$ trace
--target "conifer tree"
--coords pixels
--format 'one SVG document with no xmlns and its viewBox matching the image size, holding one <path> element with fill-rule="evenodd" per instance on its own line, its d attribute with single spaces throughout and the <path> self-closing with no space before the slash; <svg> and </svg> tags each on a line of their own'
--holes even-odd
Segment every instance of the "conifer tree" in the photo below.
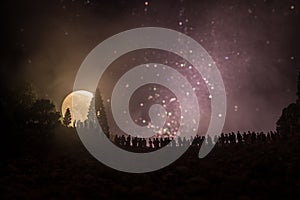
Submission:
<svg viewBox="0 0 300 200">
<path fill-rule="evenodd" d="M 95 97 L 92 97 L 89 107 L 88 114 L 87 113 L 87 118 L 90 123 L 95 123 L 97 118 L 96 116 L 95 103 Z"/>
<path fill-rule="evenodd" d="M 104 104 L 101 93 L 100 93 L 99 89 L 97 89 L 95 95 L 95 106 L 97 118 L 102 129 L 102 130 L 107 137 L 109 137 L 109 128 L 107 120 L 107 118 L 105 110 Z"/>
<path fill-rule="evenodd" d="M 63 120 L 63 124 L 67 127 L 71 124 L 71 119 L 72 121 L 70 109 L 68 107 L 65 112 Z"/>
</svg>

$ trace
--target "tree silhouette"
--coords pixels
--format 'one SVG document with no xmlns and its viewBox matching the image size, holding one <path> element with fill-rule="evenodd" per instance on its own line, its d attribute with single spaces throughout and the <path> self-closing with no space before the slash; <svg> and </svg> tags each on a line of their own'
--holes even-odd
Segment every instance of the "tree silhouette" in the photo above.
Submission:
<svg viewBox="0 0 300 200">
<path fill-rule="evenodd" d="M 102 129 L 102 130 L 107 137 L 109 137 L 109 128 L 107 120 L 107 118 L 103 101 L 102 96 L 98 87 L 95 93 L 95 103 L 96 115 L 100 125 Z"/>
<path fill-rule="evenodd" d="M 67 108 L 64 115 L 63 120 L 63 126 L 64 124 L 67 128 L 71 123 L 72 119 L 71 117 L 71 113 L 69 108 Z"/>
<path fill-rule="evenodd" d="M 51 100 L 45 99 L 39 99 L 33 104 L 30 110 L 30 118 L 28 123 L 32 125 L 30 126 L 39 132 L 49 133 L 59 122 L 59 119 L 60 115 L 56 110 L 54 104 L 49 101 Z"/>
<path fill-rule="evenodd" d="M 89 108 L 87 116 L 88 121 L 92 123 L 95 123 L 97 118 L 96 116 L 95 103 L 95 97 L 93 96 L 90 102 Z"/>
<path fill-rule="evenodd" d="M 25 83 L 15 88 L 13 92 L 14 92 L 15 97 L 14 98 L 14 104 L 17 105 L 21 106 L 23 109 L 27 109 L 31 107 L 37 99 L 37 94 L 35 90 L 34 89 L 33 85 L 27 82 L 25 82 Z"/>
<path fill-rule="evenodd" d="M 298 75 L 297 90 L 296 94 L 297 96 L 296 103 L 292 103 L 285 108 L 284 108 L 280 117 L 276 124 L 277 126 L 276 128 L 279 133 L 282 134 L 292 134 L 300 131 L 300 71 Z"/>
<path fill-rule="evenodd" d="M 56 110 L 54 105 L 50 100 L 44 99 L 38 99 L 36 92 L 34 90 L 32 84 L 21 82 L 18 86 L 6 89 L 4 96 L 0 97 L 1 124 L 1 128 L 9 130 L 9 132 L 3 132 L 0 147 L 1 152 L 5 152 L 5 157 L 8 158 L 16 155 L 20 155 L 30 151 L 32 153 L 40 153 L 44 150 L 47 150 L 52 141 L 51 139 L 54 135 L 53 129 L 59 124 L 60 115 Z"/>
<path fill-rule="evenodd" d="M 7 110 L 7 111 L 13 120 L 18 129 L 24 129 L 28 128 L 28 121 L 30 117 L 31 109 L 37 99 L 37 95 L 32 84 L 26 82 L 12 89 L 12 92 L 9 99 L 7 99 L 7 105 L 10 105 L 8 106 L 4 106 L 10 110 Z"/>
</svg>

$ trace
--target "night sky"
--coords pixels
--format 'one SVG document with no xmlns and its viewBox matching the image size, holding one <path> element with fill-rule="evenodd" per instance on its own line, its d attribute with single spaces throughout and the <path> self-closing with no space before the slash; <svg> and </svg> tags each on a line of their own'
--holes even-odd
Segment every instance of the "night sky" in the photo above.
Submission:
<svg viewBox="0 0 300 200">
<path fill-rule="evenodd" d="M 62 0 L 37 1 L 29 0 L 27 1 L 13 1 L 2 3 L 1 10 L 1 81 L 4 87 L 9 87 L 17 82 L 24 80 L 33 83 L 40 96 L 51 99 L 59 110 L 61 103 L 66 95 L 71 92 L 77 70 L 85 57 L 94 47 L 107 38 L 122 31 L 138 27 L 153 26 L 169 28 L 182 32 L 198 41 L 210 54 L 215 61 L 222 75 L 227 93 L 227 113 L 224 131 L 251 130 L 259 131 L 273 130 L 283 108 L 296 99 L 296 92 L 297 74 L 299 70 L 300 48 L 300 1 L 278 1 L 264 0 L 246 1 L 239 0 L 216 1 L 212 0 L 200 1 L 183 0 L 129 1 Z"/>
</svg>

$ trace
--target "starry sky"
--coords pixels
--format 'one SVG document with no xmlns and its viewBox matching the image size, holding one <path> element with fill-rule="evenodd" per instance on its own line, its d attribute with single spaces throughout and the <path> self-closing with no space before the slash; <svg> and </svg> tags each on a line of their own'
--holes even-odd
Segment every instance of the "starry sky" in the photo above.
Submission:
<svg viewBox="0 0 300 200">
<path fill-rule="evenodd" d="M 27 1 L 11 1 L 2 3 L 1 19 L 1 84 L 7 86 L 23 80 L 33 83 L 40 96 L 51 99 L 59 108 L 65 96 L 71 92 L 77 71 L 86 55 L 98 44 L 107 38 L 122 31 L 138 27 L 155 26 L 173 29 L 184 33 L 198 41 L 210 54 L 221 72 L 227 93 L 227 113 L 224 131 L 250 130 L 261 131 L 273 130 L 283 108 L 296 99 L 296 92 L 297 74 L 299 70 L 300 48 L 300 41 L 299 37 L 300 29 L 300 1 L 258 0 L 251 1 L 233 0 L 155 0 L 149 1 L 137 0 L 133 1 L 117 0 L 108 1 L 84 0 L 51 0 L 45 1 L 29 0 Z M 122 62 L 116 62 L 115 73 L 124 65 L 135 64 L 134 60 L 144 59 L 145 52 L 138 52 L 130 58 L 125 56 Z M 106 89 L 110 88 L 111 81 L 116 77 L 106 80 Z M 176 63 L 176 58 L 169 60 Z M 158 54 L 160 58 L 165 56 Z"/>
</svg>

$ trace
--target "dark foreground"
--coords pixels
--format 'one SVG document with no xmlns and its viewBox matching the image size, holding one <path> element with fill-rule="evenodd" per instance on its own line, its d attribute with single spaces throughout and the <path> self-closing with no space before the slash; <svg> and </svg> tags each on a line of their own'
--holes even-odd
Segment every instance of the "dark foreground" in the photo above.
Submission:
<svg viewBox="0 0 300 200">
<path fill-rule="evenodd" d="M 105 166 L 96 160 L 86 151 L 73 131 L 68 131 L 64 134 L 56 133 L 56 138 L 50 152 L 44 153 L 27 154 L 7 161 L 1 164 L 0 193 L 0 199 L 15 199 L 19 198 L 32 199 L 40 198 L 47 199 L 113 199 L 117 198 L 152 199 L 266 199 L 274 198 L 279 199 L 300 199 L 300 136 L 294 136 L 282 141 L 276 141 L 269 144 L 236 145 L 227 147 L 217 147 L 204 159 L 197 158 L 198 148 L 193 146 L 180 158 L 173 164 L 159 171 L 143 174 L 131 174 L 116 171 Z"/>
</svg>

